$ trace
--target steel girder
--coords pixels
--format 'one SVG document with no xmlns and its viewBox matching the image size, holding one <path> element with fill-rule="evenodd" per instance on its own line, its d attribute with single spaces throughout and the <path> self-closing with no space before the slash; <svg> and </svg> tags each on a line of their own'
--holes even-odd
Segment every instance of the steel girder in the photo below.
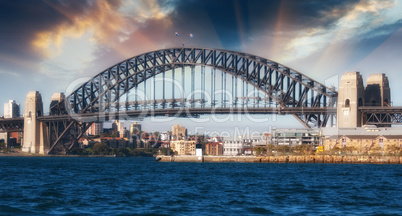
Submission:
<svg viewBox="0 0 402 216">
<path fill-rule="evenodd" d="M 359 110 L 360 110 L 365 122 L 365 124 L 378 125 L 378 126 L 402 124 L 402 107 L 360 107 Z"/>
<path fill-rule="evenodd" d="M 69 120 L 65 120 L 49 121 L 46 122 L 47 129 L 47 133 L 49 140 L 49 145 L 50 143 L 48 154 L 65 154 L 69 152 L 72 148 L 78 144 L 78 141 L 92 124 L 87 122 L 80 122 L 73 120 Z"/>
<path fill-rule="evenodd" d="M 136 86 L 148 79 L 166 71 L 186 66 L 202 66 L 211 67 L 240 78 L 263 92 L 281 107 L 313 108 L 320 107 L 334 107 L 336 102 L 337 92 L 310 78 L 292 69 L 280 64 L 267 59 L 252 55 L 233 51 L 215 49 L 195 48 L 171 48 L 145 53 L 123 61 L 111 67 L 100 73 L 82 85 L 67 97 L 66 102 L 67 109 L 70 113 L 80 114 L 98 112 L 108 112 L 113 104 L 119 104 L 120 97 Z M 293 115 L 307 127 L 315 126 L 316 127 L 325 126 L 329 116 L 321 113 L 314 114 L 301 112 Z"/>
<path fill-rule="evenodd" d="M 22 132 L 24 128 L 24 118 L 20 117 L 19 118 L 1 119 L 0 120 L 0 132 Z"/>
</svg>

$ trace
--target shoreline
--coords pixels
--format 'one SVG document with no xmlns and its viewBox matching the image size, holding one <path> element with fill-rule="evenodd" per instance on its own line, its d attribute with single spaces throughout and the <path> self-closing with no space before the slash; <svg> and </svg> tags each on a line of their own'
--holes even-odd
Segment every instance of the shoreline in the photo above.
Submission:
<svg viewBox="0 0 402 216">
<path fill-rule="evenodd" d="M 183 162 L 206 163 L 310 163 L 333 164 L 402 164 L 402 156 L 364 156 L 342 155 L 288 155 L 284 156 L 157 156 L 155 161 L 164 162 Z"/>
<path fill-rule="evenodd" d="M 310 163 L 333 164 L 402 164 L 402 156 L 368 156 L 346 155 L 294 155 L 272 156 L 205 156 L 154 156 L 155 160 L 159 162 L 179 162 L 202 163 Z M 44 155 L 21 152 L 22 151 L 14 151 L 6 153 L 1 152 L 0 157 L 119 157 L 121 156 L 109 155 Z"/>
</svg>

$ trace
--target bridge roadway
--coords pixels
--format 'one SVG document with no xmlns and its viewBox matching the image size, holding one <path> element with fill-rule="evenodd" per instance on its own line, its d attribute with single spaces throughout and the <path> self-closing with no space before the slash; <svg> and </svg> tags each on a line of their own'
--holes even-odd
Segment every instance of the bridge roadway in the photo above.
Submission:
<svg viewBox="0 0 402 216">
<path fill-rule="evenodd" d="M 324 113 L 336 115 L 336 108 L 327 108 L 323 107 L 315 108 L 270 107 L 270 108 L 261 107 L 257 108 L 247 107 L 239 107 L 235 108 L 182 108 L 160 109 L 155 110 L 151 109 L 114 112 L 104 113 L 91 113 L 67 115 L 50 115 L 37 117 L 40 122 L 70 121 L 93 122 L 105 121 L 127 117 L 132 118 L 155 116 L 178 117 L 198 117 L 199 115 L 222 114 L 291 114 L 298 114 L 302 113 L 307 115 L 310 114 Z M 389 120 L 392 120 L 391 124 L 402 124 L 402 106 L 394 107 L 384 107 L 367 106 L 357 108 L 364 114 L 368 114 L 368 121 L 379 121 L 378 124 L 390 124 Z M 24 117 L 17 117 L 19 118 L 5 119 L 0 119 L 0 132 L 10 132 L 23 131 Z M 388 122 L 381 122 L 385 119 L 388 119 Z M 377 117 L 382 114 L 381 118 Z"/>
<path fill-rule="evenodd" d="M 195 117 L 200 115 L 223 114 L 280 114 L 278 115 L 287 114 L 301 114 L 299 113 L 310 114 L 325 113 L 336 114 L 336 108 L 328 108 L 324 107 L 320 108 L 288 108 L 290 107 L 283 108 L 279 107 L 271 108 L 260 107 L 260 108 L 245 107 L 241 108 L 182 108 L 160 109 L 155 110 L 151 109 L 141 110 L 135 110 L 115 112 L 101 113 L 95 113 L 75 114 L 71 115 L 49 116 L 44 116 L 37 118 L 41 121 L 47 122 L 51 121 L 72 120 L 87 122 L 106 121 L 123 117 L 135 118 L 140 117 L 158 116 L 177 117 Z"/>
<path fill-rule="evenodd" d="M 336 108 L 327 108 L 323 107 L 319 108 L 291 108 L 287 107 L 283 108 L 279 107 L 268 108 L 264 107 L 255 108 L 249 107 L 240 107 L 236 108 L 181 108 L 159 109 L 154 110 L 152 109 L 138 110 L 122 111 L 118 112 L 98 113 L 73 114 L 71 115 L 50 115 L 37 117 L 40 122 L 72 121 L 73 120 L 83 122 L 96 122 L 105 121 L 127 117 L 132 118 L 155 116 L 178 117 L 197 117 L 200 115 L 223 114 L 280 114 L 278 115 L 287 114 L 298 114 L 302 113 L 307 114 L 312 114 L 323 113 L 336 114 Z M 0 119 L 0 131 L 6 131 L 10 132 L 17 131 L 23 131 L 24 117 L 17 117 L 19 118 L 5 119 Z"/>
</svg>

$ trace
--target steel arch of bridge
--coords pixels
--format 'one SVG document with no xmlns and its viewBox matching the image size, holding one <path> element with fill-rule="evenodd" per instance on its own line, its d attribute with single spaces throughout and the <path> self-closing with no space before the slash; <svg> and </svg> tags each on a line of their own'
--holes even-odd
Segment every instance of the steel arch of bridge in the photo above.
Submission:
<svg viewBox="0 0 402 216">
<path fill-rule="evenodd" d="M 169 70 L 188 66 L 192 67 L 197 66 L 204 66 L 213 68 L 234 76 L 243 80 L 265 93 L 271 99 L 283 108 L 301 108 L 307 110 L 311 108 L 330 108 L 334 107 L 336 102 L 337 92 L 310 78 L 290 68 L 270 60 L 249 54 L 227 50 L 200 48 L 169 48 L 145 53 L 125 60 L 103 71 L 79 87 L 67 97 L 66 102 L 67 109 L 73 114 L 78 114 L 108 112 L 113 104 L 119 103 L 120 98 L 132 89 L 148 79 Z M 310 112 L 302 112 L 295 114 L 291 114 L 307 127 L 313 126 L 318 127 L 325 126 L 330 116 L 324 112 L 314 114 Z"/>
</svg>

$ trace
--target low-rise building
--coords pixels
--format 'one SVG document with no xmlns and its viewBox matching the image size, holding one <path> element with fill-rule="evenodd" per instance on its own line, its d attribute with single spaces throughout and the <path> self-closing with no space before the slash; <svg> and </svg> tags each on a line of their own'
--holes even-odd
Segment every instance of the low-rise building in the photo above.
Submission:
<svg viewBox="0 0 402 216">
<path fill-rule="evenodd" d="M 319 144 L 320 137 L 319 134 L 320 134 L 319 130 L 313 129 L 274 129 L 272 130 L 272 134 L 270 137 L 269 144 L 280 145 L 292 146 L 299 145 L 313 145 L 315 146 Z"/>
<path fill-rule="evenodd" d="M 391 153 L 396 147 L 401 149 L 402 143 L 402 135 L 345 135 L 339 136 L 335 135 L 324 139 L 324 151 L 330 151 L 336 148 L 343 148 L 347 147 L 351 153 L 359 154 L 368 153 L 372 153 L 387 152 Z"/>
<path fill-rule="evenodd" d="M 221 142 L 217 142 L 213 143 L 207 143 L 205 146 L 205 154 L 208 155 L 223 155 L 223 147 Z"/>
<path fill-rule="evenodd" d="M 242 155 L 243 153 L 243 140 L 239 139 L 225 139 L 223 143 L 223 155 L 229 156 Z"/>
<path fill-rule="evenodd" d="M 171 140 L 170 142 L 170 146 L 173 151 L 177 152 L 177 155 L 195 155 L 196 153 L 196 141 L 195 139 L 193 140 Z"/>
<path fill-rule="evenodd" d="M 388 127 L 378 128 L 374 126 L 364 126 L 366 127 L 350 128 L 329 128 L 323 129 L 323 143 L 324 151 L 330 151 L 336 149 L 341 149 L 346 147 L 352 153 L 360 154 L 369 153 L 390 153 L 397 148 L 402 148 L 402 134 L 400 128 L 392 128 Z"/>
<path fill-rule="evenodd" d="M 93 146 L 96 142 L 94 140 L 87 138 L 80 138 L 78 142 L 79 146 L 82 148 L 84 148 L 93 147 Z"/>
</svg>

